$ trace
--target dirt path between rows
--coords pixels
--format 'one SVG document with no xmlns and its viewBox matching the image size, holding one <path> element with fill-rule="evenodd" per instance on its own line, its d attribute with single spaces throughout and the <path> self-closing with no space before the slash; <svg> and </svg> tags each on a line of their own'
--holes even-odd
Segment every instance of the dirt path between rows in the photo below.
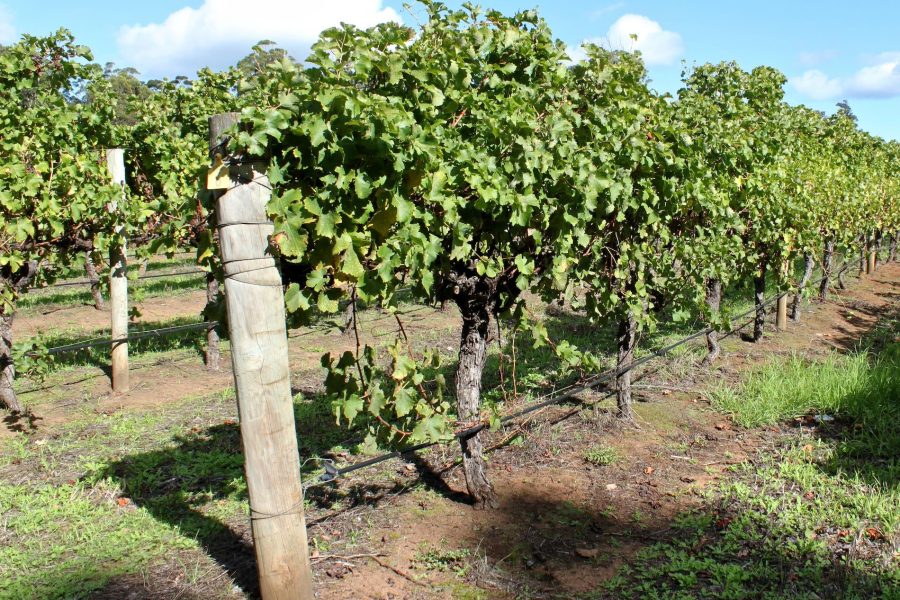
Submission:
<svg viewBox="0 0 900 600">
<path fill-rule="evenodd" d="M 770 327 L 764 340 L 755 345 L 732 338 L 723 357 L 711 372 L 690 371 L 686 379 L 659 381 L 645 378 L 643 384 L 658 384 L 661 389 L 640 388 L 639 430 L 620 429 L 605 415 L 577 416 L 552 426 L 553 420 L 571 411 L 568 407 L 546 412 L 521 446 L 508 446 L 490 455 L 490 478 L 501 500 L 496 511 L 474 511 L 464 502 L 465 485 L 460 471 L 451 468 L 432 480 L 433 493 L 402 494 L 385 499 L 381 508 L 361 517 L 375 523 L 366 533 L 366 543 L 346 543 L 353 524 L 340 519 L 311 529 L 311 539 L 331 546 L 316 559 L 318 598 L 400 599 L 478 597 L 474 586 L 487 590 L 487 598 L 516 598 L 527 591 L 537 597 L 572 597 L 594 590 L 642 547 L 664 539 L 674 516 L 699 505 L 703 488 L 720 479 L 730 466 L 743 461 L 782 430 L 742 430 L 711 409 L 700 391 L 723 380 L 736 382 L 748 368 L 773 356 L 800 353 L 812 356 L 851 349 L 886 313 L 900 309 L 900 264 L 887 265 L 870 278 L 848 281 L 850 289 L 835 295 L 825 304 L 814 303 L 786 332 L 777 333 Z M 585 462 L 584 450 L 597 442 L 615 448 L 622 458 L 612 466 L 596 467 Z M 453 575 L 452 552 L 463 552 L 468 569 L 461 577 Z M 446 573 L 427 557 L 443 556 L 450 564 Z M 413 465 L 421 474 L 442 463 L 432 455 L 429 466 Z M 344 488 L 364 484 L 365 473 L 356 480 L 340 483 Z M 342 559 L 368 553 L 377 556 Z"/>
</svg>

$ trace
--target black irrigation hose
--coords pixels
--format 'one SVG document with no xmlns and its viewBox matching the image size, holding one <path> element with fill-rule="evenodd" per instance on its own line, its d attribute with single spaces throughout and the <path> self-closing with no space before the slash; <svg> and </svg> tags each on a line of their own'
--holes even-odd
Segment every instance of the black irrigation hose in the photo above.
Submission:
<svg viewBox="0 0 900 600">
<path fill-rule="evenodd" d="M 648 355 L 632 362 L 625 366 L 609 370 L 595 376 L 576 388 L 554 396 L 500 419 L 501 425 L 541 409 L 574 398 L 579 394 L 593 389 L 600 384 L 631 371 L 654 359 L 662 356 L 687 343 L 710 333 L 715 329 L 708 327 L 659 349 Z M 46 354 L 55 355 L 96 347 L 106 346 L 193 330 L 209 329 L 218 325 L 217 320 L 136 332 L 125 337 L 116 339 L 97 339 L 49 348 Z M 395 458 L 437 445 L 441 442 L 426 442 L 401 451 L 397 451 L 375 457 L 341 469 L 337 469 L 327 462 L 325 466 L 325 473 L 319 478 L 322 483 L 330 482 L 350 472 L 368 467 Z M 462 440 L 470 438 L 488 427 L 487 423 L 482 423 L 454 434 L 455 438 Z M 781 298 L 785 294 L 778 294 L 734 318 L 738 320 L 754 313 Z M 183 274 L 206 273 L 202 269 L 179 273 L 170 273 L 145 276 L 138 279 L 146 279 Z M 86 282 L 66 282 L 56 286 L 82 284 Z M 748 322 L 725 335 L 730 335 L 748 325 Z M 815 285 L 825 279 L 827 275 L 807 285 Z M 849 263 L 845 262 L 838 273 L 843 273 Z"/>
<path fill-rule="evenodd" d="M 557 395 L 499 419 L 501 425 L 546 407 L 561 403 L 587 391 L 592 390 L 600 384 L 631 371 L 654 359 L 665 355 L 682 345 L 713 332 L 714 328 L 708 327 L 659 349 L 648 355 L 619 368 L 609 370 L 595 376 L 577 388 Z M 443 442 L 426 442 L 406 449 L 385 454 L 339 469 L 329 463 L 325 463 L 325 473 L 319 477 L 320 481 L 313 485 L 319 485 L 331 482 L 351 472 L 437 445 Z M 732 319 L 739 320 L 751 315 L 771 304 L 786 294 L 782 293 L 769 298 Z M 456 439 L 466 439 L 489 427 L 485 422 L 453 434 Z M 730 335 L 752 323 L 751 320 L 725 334 Z M 807 285 L 814 286 L 832 275 L 828 274 Z M 845 262 L 838 273 L 844 272 L 849 263 Z"/>
<path fill-rule="evenodd" d="M 218 326 L 218 321 L 203 322 L 162 328 L 151 330 L 139 331 L 122 338 L 114 339 L 97 339 L 80 342 L 54 347 L 47 349 L 47 354 L 52 355 L 61 354 L 96 347 L 107 346 L 124 343 L 137 340 L 173 334 L 188 331 L 212 328 Z M 37 353 L 29 353 L 33 356 Z"/>
</svg>

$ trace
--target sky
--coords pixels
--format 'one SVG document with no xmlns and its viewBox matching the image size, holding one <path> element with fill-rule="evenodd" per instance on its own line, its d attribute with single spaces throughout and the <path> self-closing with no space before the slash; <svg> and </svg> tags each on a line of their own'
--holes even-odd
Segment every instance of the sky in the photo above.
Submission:
<svg viewBox="0 0 900 600">
<path fill-rule="evenodd" d="M 476 3 L 508 13 L 536 7 L 558 37 L 573 49 L 575 57 L 582 42 L 588 40 L 610 47 L 641 51 L 649 69 L 652 87 L 662 92 L 676 93 L 685 66 L 732 59 L 748 70 L 763 64 L 777 68 L 787 75 L 786 99 L 793 104 L 803 104 L 831 114 L 837 101 L 847 98 L 863 129 L 881 137 L 900 140 L 900 2 L 881 0 L 834 1 L 830 0 L 757 0 L 740 2 L 697 0 L 484 0 Z M 422 13 L 420 6 L 407 11 L 402 0 L 155 0 L 148 2 L 113 0 L 0 0 L 0 43 L 12 43 L 20 34 L 44 35 L 64 26 L 72 31 L 78 41 L 91 47 L 98 62 L 138 68 L 144 79 L 193 74 L 199 67 L 223 68 L 235 63 L 259 40 L 270 39 L 289 50 L 294 57 L 302 60 L 321 30 L 343 21 L 364 27 L 389 19 L 415 26 Z M 458 6 L 461 2 L 448 0 L 447 5 Z"/>
</svg>

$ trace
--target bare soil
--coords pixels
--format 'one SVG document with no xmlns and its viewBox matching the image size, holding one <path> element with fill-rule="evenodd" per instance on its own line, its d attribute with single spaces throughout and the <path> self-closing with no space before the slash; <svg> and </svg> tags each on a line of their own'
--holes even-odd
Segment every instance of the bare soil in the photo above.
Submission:
<svg viewBox="0 0 900 600">
<path fill-rule="evenodd" d="M 461 579 L 484 591 L 487 598 L 515 598 L 527 591 L 535 597 L 573 597 L 595 589 L 641 548 L 666 538 L 673 517 L 700 504 L 699 490 L 727 475 L 729 466 L 747 459 L 756 449 L 782 434 L 782 429 L 744 430 L 710 408 L 702 391 L 723 381 L 738 381 L 743 371 L 774 356 L 801 353 L 811 356 L 852 349 L 883 315 L 900 307 L 900 265 L 893 264 L 862 280 L 849 279 L 849 289 L 833 295 L 827 303 L 806 306 L 800 322 L 779 333 L 770 326 L 764 339 L 755 344 L 730 339 L 722 359 L 708 372 L 692 372 L 690 383 L 654 380 L 652 375 L 639 377 L 641 385 L 658 385 L 659 389 L 640 388 L 637 429 L 620 429 L 605 410 L 595 414 L 587 410 L 553 426 L 553 421 L 571 412 L 571 407 L 548 410 L 528 432 L 523 446 L 506 446 L 491 453 L 489 475 L 502 503 L 496 511 L 474 511 L 465 501 L 465 484 L 459 469 L 446 469 L 435 478 L 423 460 L 416 468 L 429 474 L 435 494 L 402 494 L 381 511 L 380 525 L 370 528 L 366 550 L 330 551 L 333 558 L 316 560 L 319 598 L 413 599 L 469 597 L 453 583 Z M 467 549 L 475 564 L 462 577 L 422 569 L 418 557 L 429 548 Z M 611 466 L 596 467 L 585 462 L 584 451 L 597 442 L 616 448 L 623 459 Z M 343 561 L 340 555 L 378 554 L 378 563 L 365 557 Z M 312 528 L 311 536 L 329 535 L 323 529 Z"/>
</svg>

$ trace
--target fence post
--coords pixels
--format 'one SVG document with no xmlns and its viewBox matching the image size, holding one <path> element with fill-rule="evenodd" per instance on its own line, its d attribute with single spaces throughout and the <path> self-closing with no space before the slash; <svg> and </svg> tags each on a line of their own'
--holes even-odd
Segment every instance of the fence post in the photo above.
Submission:
<svg viewBox="0 0 900 600">
<path fill-rule="evenodd" d="M 876 260 L 878 249 L 878 244 L 875 242 L 870 242 L 869 247 L 868 258 L 866 268 L 866 274 L 874 274 L 877 268 L 876 265 Z"/>
<path fill-rule="evenodd" d="M 776 326 L 778 330 L 782 331 L 787 329 L 787 312 L 788 298 L 786 293 L 779 296 L 777 302 L 777 307 Z"/>
<path fill-rule="evenodd" d="M 128 336 L 128 289 L 126 243 L 124 224 L 118 223 L 109 249 L 110 281 L 111 336 L 114 341 Z M 111 368 L 112 388 L 114 392 L 125 393 L 130 389 L 128 346 L 127 342 L 112 343 L 111 356 Z M 120 202 L 125 203 L 125 173 L 123 149 L 107 149 L 106 154 L 106 161 L 113 183 L 121 186 L 121 195 L 109 203 L 109 210 L 114 213 L 118 211 Z"/>
<path fill-rule="evenodd" d="M 248 163 L 219 169 L 228 173 L 224 192 L 217 196 L 215 211 L 224 276 L 225 300 L 250 506 L 250 516 L 262 596 L 264 600 L 313 600 L 312 575 L 309 561 L 297 440 L 291 390 L 282 282 L 273 257 L 267 251 L 274 226 L 268 222 L 266 208 L 271 192 L 263 166 Z M 219 145 L 225 134 L 239 119 L 238 113 L 226 113 L 210 117 L 210 152 L 224 154 Z"/>
</svg>

